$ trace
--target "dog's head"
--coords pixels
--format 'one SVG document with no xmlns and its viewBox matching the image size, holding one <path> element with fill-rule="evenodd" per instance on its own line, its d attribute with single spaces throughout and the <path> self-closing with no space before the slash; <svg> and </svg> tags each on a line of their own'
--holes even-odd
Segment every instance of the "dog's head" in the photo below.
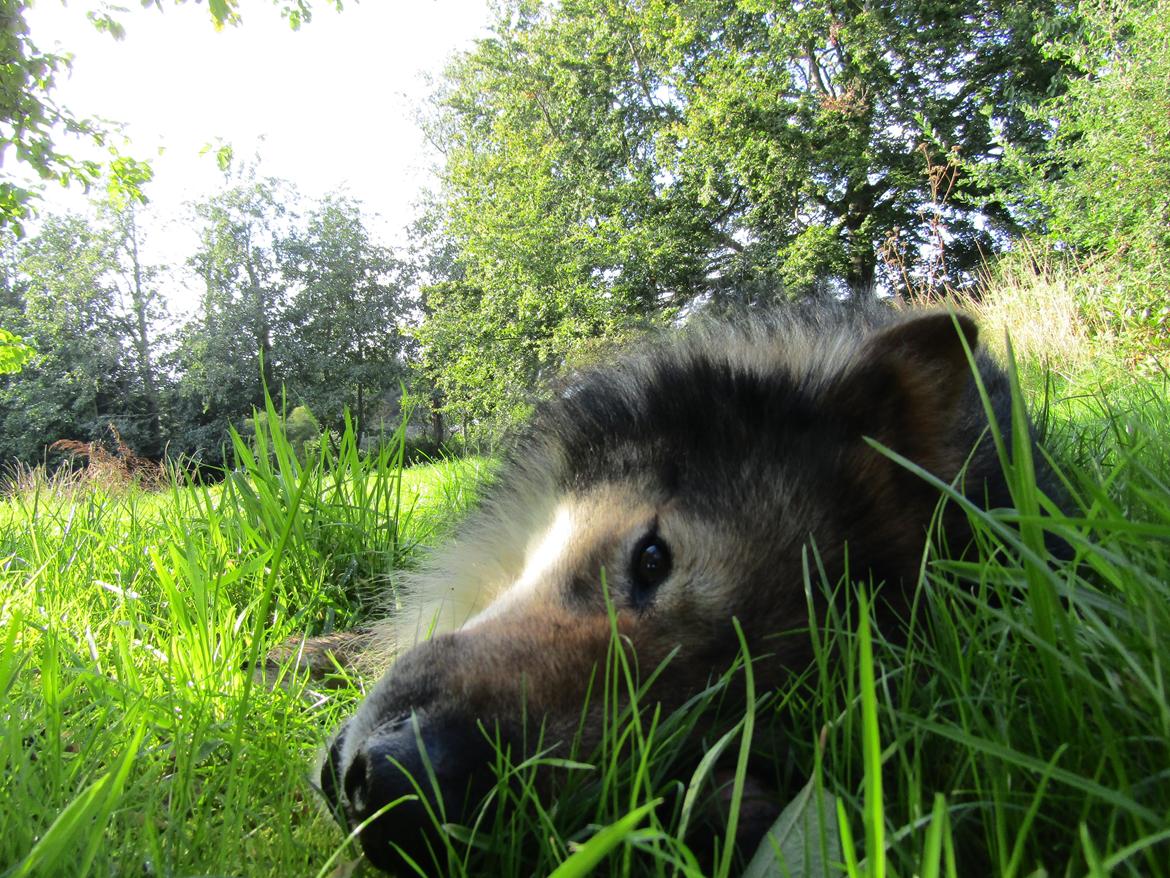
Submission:
<svg viewBox="0 0 1170 878">
<path fill-rule="evenodd" d="M 864 321 L 802 322 L 703 337 L 660 348 L 580 377 L 538 412 L 495 493 L 419 580 L 394 624 L 397 638 L 410 643 L 331 742 L 321 773 L 321 789 L 350 826 L 368 821 L 360 837 L 370 861 L 389 870 L 401 864 L 401 853 L 426 863 L 438 822 L 461 822 L 495 782 L 496 747 L 508 747 L 515 757 L 535 745 L 565 753 L 571 742 L 586 754 L 602 732 L 601 703 L 585 704 L 616 633 L 635 654 L 641 669 L 661 669 L 645 698 L 669 711 L 733 663 L 740 648 L 732 619 L 738 620 L 754 658 L 758 687 L 776 686 L 809 660 L 808 619 L 801 555 L 811 538 L 830 577 L 842 575 L 846 542 L 853 572 L 893 584 L 914 574 L 938 495 L 870 445 L 868 436 L 950 480 L 958 472 L 974 440 L 960 411 L 972 379 L 962 339 L 974 346 L 976 331 L 967 318 L 929 314 L 875 327 Z"/>
</svg>

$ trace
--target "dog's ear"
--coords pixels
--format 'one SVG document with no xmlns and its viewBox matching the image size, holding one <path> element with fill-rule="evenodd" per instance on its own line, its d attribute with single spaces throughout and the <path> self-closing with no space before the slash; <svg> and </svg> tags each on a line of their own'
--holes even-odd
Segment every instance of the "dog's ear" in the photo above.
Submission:
<svg viewBox="0 0 1170 878">
<path fill-rule="evenodd" d="M 942 464 L 962 394 L 971 376 L 971 367 L 962 340 L 972 352 L 978 343 L 978 328 L 969 316 L 944 312 L 930 312 L 881 328 L 866 338 L 849 366 L 841 374 L 833 395 L 838 411 L 850 427 L 933 469 Z"/>
</svg>

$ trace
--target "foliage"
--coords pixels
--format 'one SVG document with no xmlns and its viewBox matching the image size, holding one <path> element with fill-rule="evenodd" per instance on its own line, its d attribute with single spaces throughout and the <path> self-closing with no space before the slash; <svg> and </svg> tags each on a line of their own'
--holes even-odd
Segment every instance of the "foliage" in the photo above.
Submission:
<svg viewBox="0 0 1170 878">
<path fill-rule="evenodd" d="M 146 236 L 140 225 L 141 208 L 132 200 L 113 199 L 99 205 L 99 215 L 112 239 L 115 263 L 112 280 L 117 291 L 122 322 L 124 358 L 134 373 L 133 397 L 125 401 L 125 415 L 134 415 L 140 422 L 137 444 L 140 453 L 157 459 L 164 451 L 161 394 L 166 378 L 160 374 L 157 362 L 166 337 L 160 326 L 168 317 L 162 294 L 163 268 L 145 262 L 140 252 Z"/>
<path fill-rule="evenodd" d="M 45 217 L 37 236 L 21 241 L 9 240 L 5 258 L 8 268 L 0 311 L 0 321 L 22 333 L 39 352 L 20 373 L 0 379 L 0 418 L 4 425 L 0 457 L 30 463 L 41 460 L 46 446 L 57 440 L 95 441 L 105 435 L 110 424 L 136 453 L 157 456 L 162 448 L 157 384 L 162 380 L 153 361 L 159 346 L 158 325 L 164 314 L 159 302 L 155 267 L 142 264 L 137 255 L 138 238 L 133 207 L 116 208 L 107 203 L 97 221 L 73 215 Z"/>
<path fill-rule="evenodd" d="M 701 198 L 715 199 L 738 220 L 732 233 L 767 245 L 767 255 L 782 275 L 788 262 L 784 251 L 804 235 L 821 233 L 819 277 L 842 277 L 850 289 L 867 292 L 877 280 L 877 248 L 895 228 L 915 244 L 930 243 L 929 221 L 920 214 L 932 195 L 919 150 L 926 149 L 928 162 L 943 165 L 954 152 L 963 162 L 948 219 L 952 263 L 957 271 L 968 271 L 980 263 L 980 250 L 993 251 L 999 235 L 1017 230 L 983 177 L 995 167 L 1004 142 L 1029 150 L 1042 144 L 1047 130 L 1030 119 L 1027 108 L 1060 84 L 1061 65 L 1044 58 L 1034 43 L 1037 35 L 1064 26 L 1062 7 L 1056 3 L 969 3 L 960 17 L 944 4 L 898 0 L 874 4 L 806 3 L 778 14 L 762 3 L 712 5 L 698 21 L 678 14 L 663 17 L 660 35 L 686 73 L 672 83 L 685 101 L 685 118 L 670 134 L 677 139 L 677 170 Z M 789 287 L 790 296 L 808 286 Z"/>
<path fill-rule="evenodd" d="M 453 416 L 479 418 L 479 411 L 513 407 L 525 392 L 595 338 L 616 336 L 630 326 L 667 319 L 698 304 L 724 308 L 849 289 L 865 294 L 878 284 L 878 248 L 897 230 L 909 254 L 932 242 L 933 225 L 921 212 L 932 192 L 921 159 L 955 166 L 956 179 L 946 218 L 950 268 L 967 273 L 1019 226 L 993 188 L 1004 143 L 1032 152 L 1049 132 L 1026 111 L 1061 85 L 1062 62 L 1043 55 L 1036 42 L 1067 25 L 1062 4 L 980 0 L 959 16 L 944 4 L 904 0 L 858 5 L 826 0 L 786 7 L 750 2 L 678 3 L 576 0 L 562 4 L 510 3 L 502 7 L 491 36 L 452 62 L 436 96 L 431 137 L 443 147 L 447 228 L 458 245 L 462 277 L 433 294 L 443 300 L 420 336 L 431 360 L 448 364 L 443 391 Z M 457 338 L 476 343 L 476 362 L 457 353 Z"/>
<path fill-rule="evenodd" d="M 171 273 L 144 260 L 142 246 L 153 217 L 131 201 L 97 203 L 92 218 L 46 216 L 37 235 L 22 241 L 6 238 L 0 294 L 0 319 L 40 352 L 20 374 L 0 377 L 0 461 L 32 464 L 44 459 L 46 447 L 61 439 L 87 443 L 100 439 L 111 423 L 134 453 L 152 458 L 185 456 L 213 466 L 222 463 L 231 427 L 238 429 L 263 401 L 265 386 L 287 399 L 291 407 L 308 406 L 332 433 L 340 432 L 349 409 L 363 438 L 391 433 L 398 418 L 412 345 L 403 330 L 410 317 L 409 268 L 372 239 L 358 203 L 340 196 L 305 205 L 288 184 L 244 170 L 219 194 L 194 208 L 201 242 L 191 262 L 204 286 L 200 312 L 174 330 L 169 324 L 164 295 Z"/>
<path fill-rule="evenodd" d="M 44 222 L 40 235 L 19 247 L 16 282 L 9 288 L 0 321 L 27 337 L 39 353 L 19 374 L 0 378 L 0 420 L 3 424 L 0 446 L 4 457 L 33 462 L 41 457 L 43 446 L 57 439 L 93 440 L 113 421 L 126 436 L 137 438 L 137 429 L 125 404 L 130 377 L 124 365 L 120 316 L 112 283 L 113 252 L 110 237 L 79 217 L 50 217 Z"/>
<path fill-rule="evenodd" d="M 403 327 L 407 306 L 401 265 L 388 250 L 371 240 L 357 204 L 350 198 L 328 197 L 310 212 L 304 230 L 295 230 L 280 242 L 280 267 L 291 294 L 282 316 L 279 344 L 284 352 L 281 363 L 288 386 L 295 388 L 296 397 L 336 430 L 342 425 L 346 409 L 353 415 L 359 436 L 368 431 L 374 408 L 397 399 L 399 386 L 405 376 Z"/>
<path fill-rule="evenodd" d="M 239 429 L 254 408 L 261 407 L 266 387 L 295 406 L 306 405 L 328 430 L 341 430 L 347 409 L 354 415 L 360 436 L 385 433 L 387 424 L 397 421 L 408 343 L 402 329 L 409 305 L 403 264 L 371 237 L 358 203 L 344 196 L 329 196 L 317 204 L 307 206 L 288 182 L 257 176 L 253 167 L 228 175 L 229 187 L 195 207 L 201 230 L 201 245 L 190 262 L 203 282 L 204 291 L 198 317 L 183 327 L 171 365 L 178 378 L 166 402 L 176 426 L 177 449 L 217 464 L 231 425 Z"/>
<path fill-rule="evenodd" d="M 145 420 L 145 437 L 126 429 L 127 438 L 146 454 L 159 455 L 163 450 L 160 378 L 152 361 L 157 342 L 151 326 L 161 315 L 157 287 L 152 286 L 153 269 L 138 262 L 139 233 L 135 223 L 133 201 L 144 201 L 143 188 L 152 176 L 150 165 L 123 154 L 115 143 L 108 123 L 78 117 L 55 101 L 56 81 L 71 69 L 68 55 L 42 52 L 34 43 L 26 21 L 27 0 L 0 0 L 0 158 L 9 156 L 42 179 L 88 188 L 102 182 L 111 202 L 115 225 L 119 225 L 127 259 L 109 270 L 127 269 L 125 289 L 133 306 L 134 325 L 124 354 L 133 361 L 141 389 L 134 411 L 123 411 L 124 415 Z M 9 178 L 0 182 L 0 230 L 21 239 L 36 200 L 35 191 Z M 0 456 L 15 454 L 29 460 L 37 446 L 58 437 L 40 430 L 69 426 L 67 421 L 41 414 L 22 430 L 24 441 L 9 441 Z M 8 328 L 0 329 L 0 374 L 18 371 L 32 356 L 34 350 Z M 126 10 L 106 5 L 87 13 L 94 26 L 119 38 L 125 33 L 119 17 Z M 307 0 L 277 0 L 276 4 L 294 29 L 312 19 L 312 4 Z M 216 27 L 241 22 L 237 0 L 211 0 L 208 10 Z M 63 136 L 95 146 L 97 158 L 78 158 L 57 142 Z M 59 365 L 50 350 L 39 364 L 51 371 Z M 163 0 L 142 0 L 142 6 L 163 8 Z M 65 432 L 85 436 L 87 428 L 69 427 Z M 338 0 L 326 0 L 325 5 L 341 9 Z M 45 402 L 38 396 L 36 408 Z M 84 394 L 76 404 L 84 405 Z"/>
<path fill-rule="evenodd" d="M 19 301 L 18 294 L 14 288 L 19 282 L 17 278 L 15 237 L 11 232 L 0 231 L 0 304 L 5 309 L 10 308 Z M 19 373 L 37 352 L 25 339 L 0 326 L 0 375 Z"/>
<path fill-rule="evenodd" d="M 1062 176 L 1047 192 L 1053 208 L 1053 232 L 1076 245 L 1116 253 L 1167 276 L 1170 272 L 1170 98 L 1170 3 L 1165 0 L 1139 0 L 1123 4 L 1088 4 L 1088 25 L 1078 41 L 1053 49 L 1072 55 L 1082 65 L 1083 75 L 1072 81 L 1066 94 L 1049 106 L 1059 119 L 1053 159 L 1061 164 Z"/>
<path fill-rule="evenodd" d="M 1049 181 L 1039 192 L 1050 211 L 1051 233 L 1056 240 L 1104 256 L 1112 262 L 1117 282 L 1096 305 L 1096 312 L 1109 315 L 1114 332 L 1147 349 L 1164 353 L 1170 346 L 1170 303 L 1165 292 L 1170 281 L 1170 56 L 1170 3 L 1165 0 L 1138 0 L 1126 3 L 1084 3 L 1086 27 L 1076 40 L 1056 44 L 1051 51 L 1070 57 L 1083 71 L 1064 96 L 1047 107 L 1059 123 L 1049 159 Z"/>
<path fill-rule="evenodd" d="M 1034 150 L 1049 132 L 1026 111 L 1061 83 L 1061 63 L 1043 56 L 1034 41 L 1068 26 L 1060 5 L 980 2 L 961 17 L 931 2 L 905 0 L 858 7 L 825 1 L 782 10 L 759 4 L 626 4 L 612 0 L 581 0 L 551 8 L 522 3 L 505 7 L 490 39 L 451 65 L 439 96 L 434 135 L 447 148 L 448 211 L 472 281 L 491 289 L 496 273 L 511 269 L 509 280 L 545 280 L 555 266 L 571 279 L 604 287 L 618 300 L 685 303 L 703 295 L 756 299 L 776 292 L 801 295 L 818 280 L 836 276 L 861 290 L 874 286 L 878 246 L 895 227 L 919 243 L 930 240 L 919 212 L 931 195 L 917 146 L 925 142 L 936 164 L 957 152 L 963 163 L 949 220 L 952 250 L 960 270 L 978 265 L 977 242 L 990 249 L 995 241 L 975 225 L 1011 233 L 1017 224 L 998 203 L 987 180 L 1005 144 Z"/>
<path fill-rule="evenodd" d="M 7 374 L 19 372 L 23 367 L 36 353 L 35 349 L 30 346 L 20 337 L 7 330 L 0 328 L 0 374 Z"/>
<path fill-rule="evenodd" d="M 457 246 L 446 226 L 443 206 L 433 192 L 425 191 L 416 209 L 416 216 L 407 229 L 408 244 L 403 256 L 401 277 L 405 287 L 415 293 L 409 321 L 403 330 L 407 340 L 404 351 L 409 371 L 406 395 L 401 404 L 429 422 L 429 439 L 436 451 L 450 440 L 446 399 L 441 386 L 447 371 L 447 358 L 419 344 L 418 326 L 425 325 L 436 315 L 431 303 L 432 286 L 463 281 L 464 273 Z"/>
<path fill-rule="evenodd" d="M 0 133 L 0 158 L 11 149 L 15 159 L 42 179 L 87 189 L 103 180 L 112 194 L 121 199 L 144 200 L 143 187 L 153 176 L 150 164 L 124 155 L 114 141 L 109 124 L 93 119 L 80 118 L 54 100 L 57 78 L 68 73 L 72 64 L 68 55 L 42 52 L 34 43 L 25 16 L 31 0 L 0 0 Z M 0 229 L 8 228 L 21 238 L 25 223 L 36 200 L 35 193 L 25 186 L 6 180 L 0 182 Z M 121 39 L 125 30 L 118 16 L 126 10 L 104 4 L 87 14 L 94 27 Z M 294 30 L 312 19 L 311 0 L 273 0 Z M 238 0 L 210 0 L 207 7 L 215 27 L 241 23 Z M 74 157 L 57 143 L 62 134 L 90 142 L 106 160 Z M 142 7 L 164 8 L 164 0 L 141 0 Z M 325 5 L 341 9 L 341 0 L 325 0 Z"/>
<path fill-rule="evenodd" d="M 277 255 L 278 242 L 291 230 L 289 207 L 295 196 L 284 181 L 257 177 L 251 168 L 227 179 L 228 187 L 194 207 L 200 226 L 200 244 L 190 263 L 204 284 L 198 316 L 183 328 L 174 358 L 179 376 L 170 404 L 185 428 L 180 440 L 183 450 L 216 464 L 226 443 L 230 426 L 238 428 L 253 409 L 263 407 L 265 388 L 279 388 L 277 358 L 274 352 L 277 323 L 282 319 L 285 287 Z"/>
<path fill-rule="evenodd" d="M 0 157 L 10 152 L 15 160 L 29 168 L 42 179 L 56 181 L 64 185 L 77 184 L 87 189 L 104 176 L 113 191 L 140 196 L 142 186 L 151 176 L 149 165 L 120 154 L 110 143 L 110 134 L 104 126 L 92 120 L 78 118 L 67 109 L 57 105 L 53 98 L 57 78 L 68 72 L 70 64 L 67 56 L 40 51 L 32 40 L 25 16 L 29 0 L 1 0 L 0 5 L 0 116 Z M 24 234 L 23 225 L 35 195 L 27 188 L 8 179 L 0 182 L 0 229 L 9 229 L 19 237 Z M 62 133 L 87 139 L 110 156 L 106 163 L 73 157 L 59 148 L 56 141 Z"/>
<path fill-rule="evenodd" d="M 313 5 L 311 0 L 272 0 L 294 31 L 302 25 L 311 22 L 313 13 Z M 221 29 L 225 24 L 236 25 L 241 24 L 243 20 L 239 0 L 208 0 L 208 11 L 215 26 Z M 154 6 L 162 10 L 165 0 L 140 0 L 143 6 Z M 342 8 L 342 0 L 323 0 L 323 6 L 336 8 L 339 12 Z M 188 0 L 175 0 L 181 4 Z"/>
</svg>

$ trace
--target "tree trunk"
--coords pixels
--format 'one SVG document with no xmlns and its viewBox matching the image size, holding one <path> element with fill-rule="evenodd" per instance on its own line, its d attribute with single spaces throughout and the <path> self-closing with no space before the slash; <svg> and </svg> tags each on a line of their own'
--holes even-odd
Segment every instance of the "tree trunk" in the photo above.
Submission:
<svg viewBox="0 0 1170 878">
<path fill-rule="evenodd" d="M 152 358 L 148 313 L 150 298 L 144 287 L 137 237 L 136 219 L 132 208 L 128 218 L 127 241 L 132 271 L 131 297 L 135 321 L 134 343 L 138 357 L 139 372 L 147 408 L 147 432 L 150 446 L 143 451 L 149 457 L 160 457 L 162 453 L 161 424 L 159 399 Z"/>
<path fill-rule="evenodd" d="M 274 392 L 275 386 L 271 353 L 271 327 L 268 312 L 268 305 L 253 260 L 253 253 L 249 246 L 244 266 L 249 279 L 250 294 L 253 302 L 254 329 L 261 365 L 260 384 L 255 402 L 258 408 L 263 408 L 265 388 L 270 395 Z"/>
<path fill-rule="evenodd" d="M 851 248 L 850 264 L 846 277 L 846 281 L 850 291 L 856 298 L 868 298 L 874 296 L 875 290 L 877 260 L 871 243 L 867 241 L 855 241 Z"/>
<path fill-rule="evenodd" d="M 873 295 L 876 278 L 877 256 L 871 234 L 866 232 L 867 220 L 873 215 L 876 195 L 874 187 L 864 181 L 854 181 L 845 197 L 845 224 L 848 240 L 849 265 L 846 276 L 846 282 L 851 293 L 858 297 L 869 297 Z"/>
<path fill-rule="evenodd" d="M 444 418 L 441 410 L 442 406 L 442 394 L 437 388 L 432 391 L 430 400 L 431 406 L 431 428 L 432 438 L 437 448 L 442 445 L 446 440 L 446 430 Z"/>
</svg>

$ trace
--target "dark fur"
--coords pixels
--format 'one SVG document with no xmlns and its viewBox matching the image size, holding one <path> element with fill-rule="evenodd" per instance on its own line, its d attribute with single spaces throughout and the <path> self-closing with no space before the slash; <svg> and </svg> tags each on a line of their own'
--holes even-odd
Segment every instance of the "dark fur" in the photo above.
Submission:
<svg viewBox="0 0 1170 878">
<path fill-rule="evenodd" d="M 604 568 L 620 631 L 636 649 L 641 667 L 652 668 L 677 649 L 650 695 L 668 709 L 678 706 L 731 663 L 739 651 L 731 620 L 739 619 L 757 664 L 757 687 L 776 687 L 811 660 L 808 636 L 775 636 L 808 625 L 801 556 L 814 541 L 831 583 L 844 574 L 847 547 L 851 577 L 884 582 L 895 612 L 917 577 L 927 530 L 938 504 L 938 491 L 870 446 L 868 436 L 994 507 L 1010 503 L 962 340 L 974 349 L 977 333 L 970 319 L 937 312 L 898 315 L 883 307 L 821 306 L 734 326 L 707 326 L 574 376 L 538 410 L 507 460 L 495 492 L 414 588 L 463 595 L 481 570 L 485 588 L 503 594 L 471 627 L 426 639 L 401 655 L 333 743 L 321 776 L 323 790 L 347 823 L 356 823 L 411 789 L 393 761 L 422 776 L 415 735 L 424 742 L 451 819 L 466 815 L 460 804 L 492 787 L 491 752 L 476 723 L 495 728 L 518 751 L 522 703 L 531 719 L 544 724 L 546 742 L 568 742 L 580 720 L 585 683 L 607 650 L 611 632 L 599 573 Z M 418 859 L 431 821 L 416 802 L 392 809 L 361 834 L 369 859 L 385 869 L 398 865 L 395 843 Z M 567 509 L 572 535 L 552 565 L 525 581 L 519 541 L 555 528 L 554 509 Z M 629 558 L 649 533 L 659 535 L 673 551 L 672 575 L 651 594 L 639 591 Z M 1001 427 L 1009 424 L 1010 391 L 1003 373 L 982 353 L 975 358 Z M 968 541 L 966 518 L 951 509 L 944 523 L 948 546 L 960 550 Z M 600 732 L 601 717 L 592 709 L 585 722 L 585 750 Z"/>
</svg>

